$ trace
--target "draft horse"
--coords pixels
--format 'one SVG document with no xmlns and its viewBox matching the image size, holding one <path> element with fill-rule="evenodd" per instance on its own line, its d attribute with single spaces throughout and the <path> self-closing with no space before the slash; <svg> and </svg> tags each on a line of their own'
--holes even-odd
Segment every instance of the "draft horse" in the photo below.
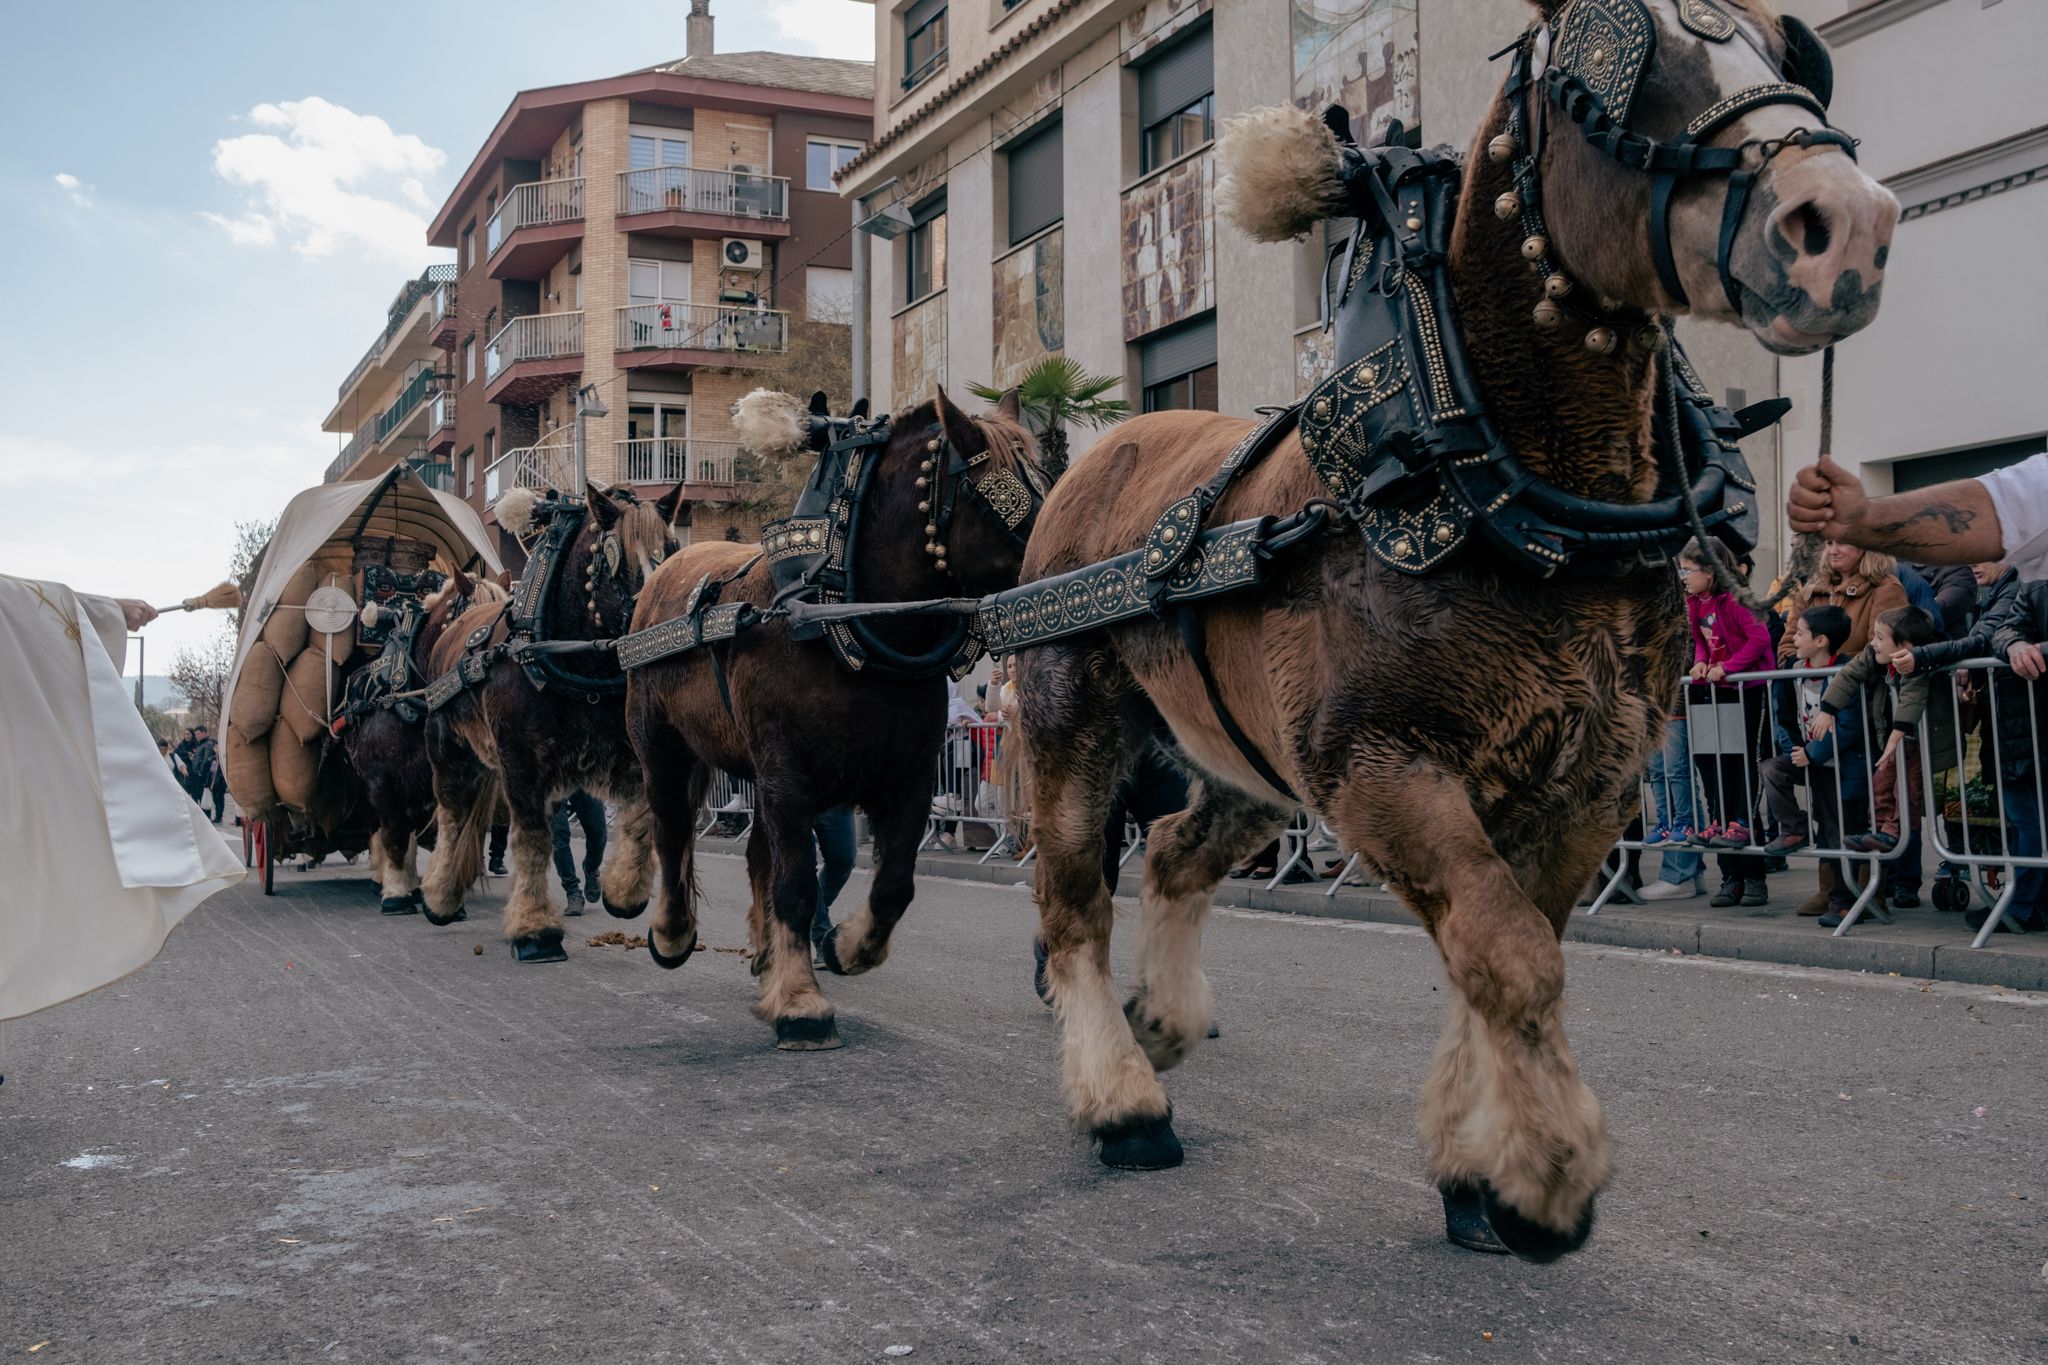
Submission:
<svg viewBox="0 0 2048 1365">
<path fill-rule="evenodd" d="M 611 653 L 587 645 L 624 634 L 642 585 L 678 546 L 672 525 L 685 489 L 682 484 L 651 504 L 624 487 L 588 487 L 581 499 L 510 493 L 497 504 L 501 524 L 535 537 L 531 561 L 507 603 L 473 605 L 442 635 L 430 655 L 426 738 L 436 806 L 437 849 L 424 884 L 426 919 L 437 925 L 454 921 L 482 864 L 483 839 L 501 792 L 510 813 L 513 886 L 502 916 L 502 929 L 518 962 L 562 962 L 564 925 L 549 899 L 550 817 L 557 801 L 579 787 L 613 802 L 617 819 L 599 878 L 606 911 L 628 919 L 645 909 L 652 870 L 650 824 L 639 767 L 623 731 L 625 679 Z"/>
<path fill-rule="evenodd" d="M 779 601 L 868 604 L 979 596 L 1015 584 L 1030 526 L 1047 486 L 1011 394 L 989 414 L 971 418 L 939 392 L 930 402 L 872 424 L 826 418 L 822 393 L 806 414 L 791 397 L 758 391 L 742 401 L 735 419 L 747 446 L 758 451 L 817 450 L 822 457 L 792 516 L 767 528 L 763 546 L 705 542 L 687 547 L 653 574 L 634 614 L 635 634 L 683 631 L 692 647 L 631 668 L 626 710 L 631 743 L 643 765 L 659 860 L 660 899 L 646 933 L 650 955 L 665 968 L 682 966 L 698 945 L 693 864 L 697 812 L 715 769 L 755 782 L 756 812 L 745 855 L 752 892 L 749 924 L 760 991 L 756 1009 L 788 1051 L 839 1047 L 833 1008 L 818 986 L 808 945 L 817 892 L 812 825 L 820 811 L 857 803 L 874 829 L 874 873 L 867 905 L 832 930 L 820 952 L 835 974 L 862 974 L 885 961 L 892 932 L 912 899 L 915 855 L 929 814 L 946 719 L 946 680 L 977 653 L 967 616 L 860 617 L 812 624 L 758 616 Z"/>
<path fill-rule="evenodd" d="M 508 598 L 504 587 L 488 579 L 472 579 L 458 567 L 446 583 L 418 604 L 404 603 L 379 660 L 351 675 L 340 734 L 349 763 L 363 781 L 374 824 L 370 848 L 372 872 L 380 884 L 381 908 L 384 914 L 417 914 L 424 900 L 416 863 L 422 834 L 432 848 L 435 809 L 431 766 L 427 757 L 424 704 L 413 694 L 426 678 L 433 648 L 457 618 L 476 603 L 502 604 Z"/>
<path fill-rule="evenodd" d="M 1383 871 L 1434 939 L 1453 989 L 1418 1123 L 1454 1242 L 1545 1260 L 1584 1244 L 1611 1161 L 1603 1110 L 1576 1068 L 1565 1030 L 1561 934 L 1575 900 L 1617 835 L 1672 704 L 1685 619 L 1667 557 L 1702 523 L 1738 538 L 1756 498 L 1733 442 L 1751 423 L 1714 410 L 1667 336 L 1674 313 L 1741 326 L 1777 353 L 1805 353 L 1856 331 L 1874 316 L 1897 203 L 1854 164 L 1852 142 L 1826 125 L 1826 52 L 1805 26 L 1733 0 L 1545 0 L 1509 55 L 1510 74 L 1463 165 L 1448 149 L 1356 148 L 1344 129 L 1290 109 L 1248 115 L 1220 151 L 1219 204 L 1253 237 L 1283 241 L 1330 217 L 1362 224 L 1333 286 L 1337 366 L 1254 463 L 1245 421 L 1195 413 L 1150 414 L 1116 428 L 1063 479 L 1044 509 L 1024 567 L 1028 582 L 1175 544 L 1173 508 L 1225 521 L 1302 514 L 1326 528 L 1280 555 L 1258 586 L 1023 651 L 1018 668 L 1021 720 L 1036 780 L 1037 891 L 1070 1110 L 1112 1167 L 1157 1168 L 1183 1159 L 1161 1078 L 1206 1035 L 1212 1001 L 1200 964 L 1200 931 L 1218 878 L 1305 804 Z M 1102 830 L 1113 787 L 1158 715 L 1195 774 L 1190 808 L 1150 831 L 1134 995 L 1120 1004 L 1108 972 L 1111 902 L 1100 871 Z M 1243 467 L 1212 480 L 1231 451 Z"/>
</svg>

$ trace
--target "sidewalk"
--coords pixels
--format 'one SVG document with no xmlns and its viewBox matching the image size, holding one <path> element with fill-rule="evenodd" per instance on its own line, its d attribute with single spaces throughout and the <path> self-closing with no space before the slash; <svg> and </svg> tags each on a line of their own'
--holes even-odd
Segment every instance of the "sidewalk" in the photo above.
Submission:
<svg viewBox="0 0 2048 1365">
<path fill-rule="evenodd" d="M 1795 909 L 1817 886 L 1812 864 L 1795 861 L 1791 871 L 1769 878 L 1772 900 L 1762 907 L 1711 909 L 1707 896 L 1638 906 L 1618 898 L 1595 916 L 1576 911 L 1566 933 L 1571 941 L 1996 986 L 2033 991 L 2048 990 L 2048 935 L 1996 934 L 1985 949 L 1974 950 L 1961 914 L 1935 911 L 1923 893 L 1923 909 L 1894 911 L 1895 924 L 1883 925 L 1868 913 L 1841 939 Z M 1267 891 L 1261 883 L 1225 880 L 1216 890 L 1216 905 L 1366 921 L 1417 924 L 1396 896 L 1373 887 L 1347 887 L 1327 898 L 1328 881 Z M 918 877 L 1030 886 L 1033 870 L 1002 858 L 978 865 L 980 854 L 927 852 L 919 857 Z M 1138 865 L 1127 866 L 1121 897 L 1134 900 Z M 706 849 L 738 853 L 738 843 L 706 838 Z M 1318 866 L 1333 854 L 1317 854 Z"/>
</svg>

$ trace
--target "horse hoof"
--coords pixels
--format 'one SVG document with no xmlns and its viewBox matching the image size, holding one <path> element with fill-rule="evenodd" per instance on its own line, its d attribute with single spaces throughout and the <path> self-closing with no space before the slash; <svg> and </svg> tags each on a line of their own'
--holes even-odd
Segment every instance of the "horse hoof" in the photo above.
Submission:
<svg viewBox="0 0 2048 1365">
<path fill-rule="evenodd" d="M 381 913 L 388 916 L 407 915 L 420 912 L 420 905 L 410 896 L 382 898 L 380 907 Z"/>
<path fill-rule="evenodd" d="M 426 901 L 422 900 L 420 904 L 420 911 L 429 923 L 436 926 L 445 926 L 467 918 L 465 909 L 459 906 L 451 913 L 444 916 L 437 913 Z"/>
<path fill-rule="evenodd" d="M 629 907 L 623 907 L 615 904 L 607 897 L 602 897 L 602 903 L 604 908 L 611 917 L 622 919 L 631 919 L 636 918 L 644 912 L 647 906 L 647 902 L 643 901 Z"/>
<path fill-rule="evenodd" d="M 664 955 L 656 945 L 656 937 L 651 931 L 646 938 L 648 950 L 654 962 L 664 969 L 673 970 L 685 964 L 699 947 L 700 938 L 693 932 L 690 942 L 680 954 L 672 957 Z"/>
<path fill-rule="evenodd" d="M 834 926 L 817 945 L 818 955 L 822 960 L 826 969 L 834 975 L 844 976 L 849 974 L 841 961 L 837 948 L 838 926 Z"/>
<path fill-rule="evenodd" d="M 1487 1182 L 1480 1183 L 1485 1219 L 1495 1236 L 1517 1257 L 1539 1264 L 1548 1264 L 1582 1247 L 1591 1233 L 1595 1219 L 1594 1199 L 1590 1197 L 1575 1227 L 1568 1233 L 1561 1233 L 1526 1218 L 1498 1196 Z"/>
<path fill-rule="evenodd" d="M 566 961 L 567 955 L 562 946 L 562 940 L 559 932 L 547 932 L 539 934 L 524 936 L 511 940 L 510 946 L 515 960 L 523 964 L 551 963 Z"/>
<path fill-rule="evenodd" d="M 1101 1143 L 1100 1158 L 1103 1164 L 1115 1169 L 1132 1170 L 1150 1170 L 1167 1169 L 1182 1165 L 1185 1153 L 1171 1123 L 1170 1108 L 1167 1114 L 1136 1118 L 1096 1129 L 1096 1136 Z"/>
<path fill-rule="evenodd" d="M 839 1048 L 844 1045 L 837 1033 L 835 1016 L 829 1015 L 822 1017 L 792 1017 L 778 1018 L 775 1022 L 777 1049 L 794 1051 L 813 1050 L 830 1050 Z"/>
<path fill-rule="evenodd" d="M 1496 1236 L 1487 1220 L 1484 1198 L 1478 1186 L 1463 1181 L 1440 1186 L 1444 1209 L 1447 1239 L 1454 1244 L 1475 1251 L 1496 1254 L 1509 1254 L 1510 1248 Z"/>
</svg>

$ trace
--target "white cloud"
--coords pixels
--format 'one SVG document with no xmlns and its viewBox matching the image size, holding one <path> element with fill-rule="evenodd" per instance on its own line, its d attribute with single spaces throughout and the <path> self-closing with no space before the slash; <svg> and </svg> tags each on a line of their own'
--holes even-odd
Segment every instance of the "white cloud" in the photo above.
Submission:
<svg viewBox="0 0 2048 1365">
<path fill-rule="evenodd" d="M 794 50 L 805 53 L 856 60 L 874 59 L 875 6 L 850 0 L 769 0 L 767 10 L 780 38 Z"/>
<path fill-rule="evenodd" d="M 219 140 L 214 149 L 215 174 L 246 194 L 240 214 L 201 213 L 238 245 L 265 247 L 281 243 L 306 256 L 321 257 L 346 248 L 412 265 L 425 253 L 426 209 L 432 206 L 422 178 L 434 175 L 446 163 L 446 155 L 414 135 L 395 132 L 382 118 L 357 113 L 318 97 L 257 105 L 247 116 L 250 123 L 265 131 Z"/>
<path fill-rule="evenodd" d="M 90 191 L 91 187 L 84 185 L 78 177 L 67 172 L 60 172 L 53 175 L 53 180 L 66 194 L 72 204 L 76 207 L 87 207 L 91 205 Z"/>
</svg>

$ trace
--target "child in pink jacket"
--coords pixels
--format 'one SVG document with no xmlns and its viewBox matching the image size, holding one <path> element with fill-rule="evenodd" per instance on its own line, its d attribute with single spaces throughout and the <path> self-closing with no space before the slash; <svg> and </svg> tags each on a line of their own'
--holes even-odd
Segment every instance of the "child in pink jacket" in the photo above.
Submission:
<svg viewBox="0 0 2048 1365">
<path fill-rule="evenodd" d="M 1760 740 L 1765 733 L 1767 688 L 1759 681 L 1745 681 L 1736 686 L 1719 686 L 1727 676 L 1773 667 L 1771 643 L 1765 626 L 1731 594 L 1718 590 L 1710 564 L 1716 559 L 1732 574 L 1730 555 L 1718 541 L 1688 543 L 1678 560 L 1695 654 L 1685 699 L 1696 715 L 1731 716 L 1731 702 L 1740 704 L 1741 724 L 1737 734 L 1731 725 L 1716 725 L 1717 733 L 1692 735 L 1694 761 L 1703 790 L 1709 818 L 1693 837 L 1695 843 L 1722 849 L 1749 849 L 1760 843 L 1755 836 L 1756 764 Z M 1767 902 L 1763 856 L 1753 853 L 1724 853 L 1717 859 L 1723 880 L 1710 905 L 1761 905 Z"/>
</svg>

